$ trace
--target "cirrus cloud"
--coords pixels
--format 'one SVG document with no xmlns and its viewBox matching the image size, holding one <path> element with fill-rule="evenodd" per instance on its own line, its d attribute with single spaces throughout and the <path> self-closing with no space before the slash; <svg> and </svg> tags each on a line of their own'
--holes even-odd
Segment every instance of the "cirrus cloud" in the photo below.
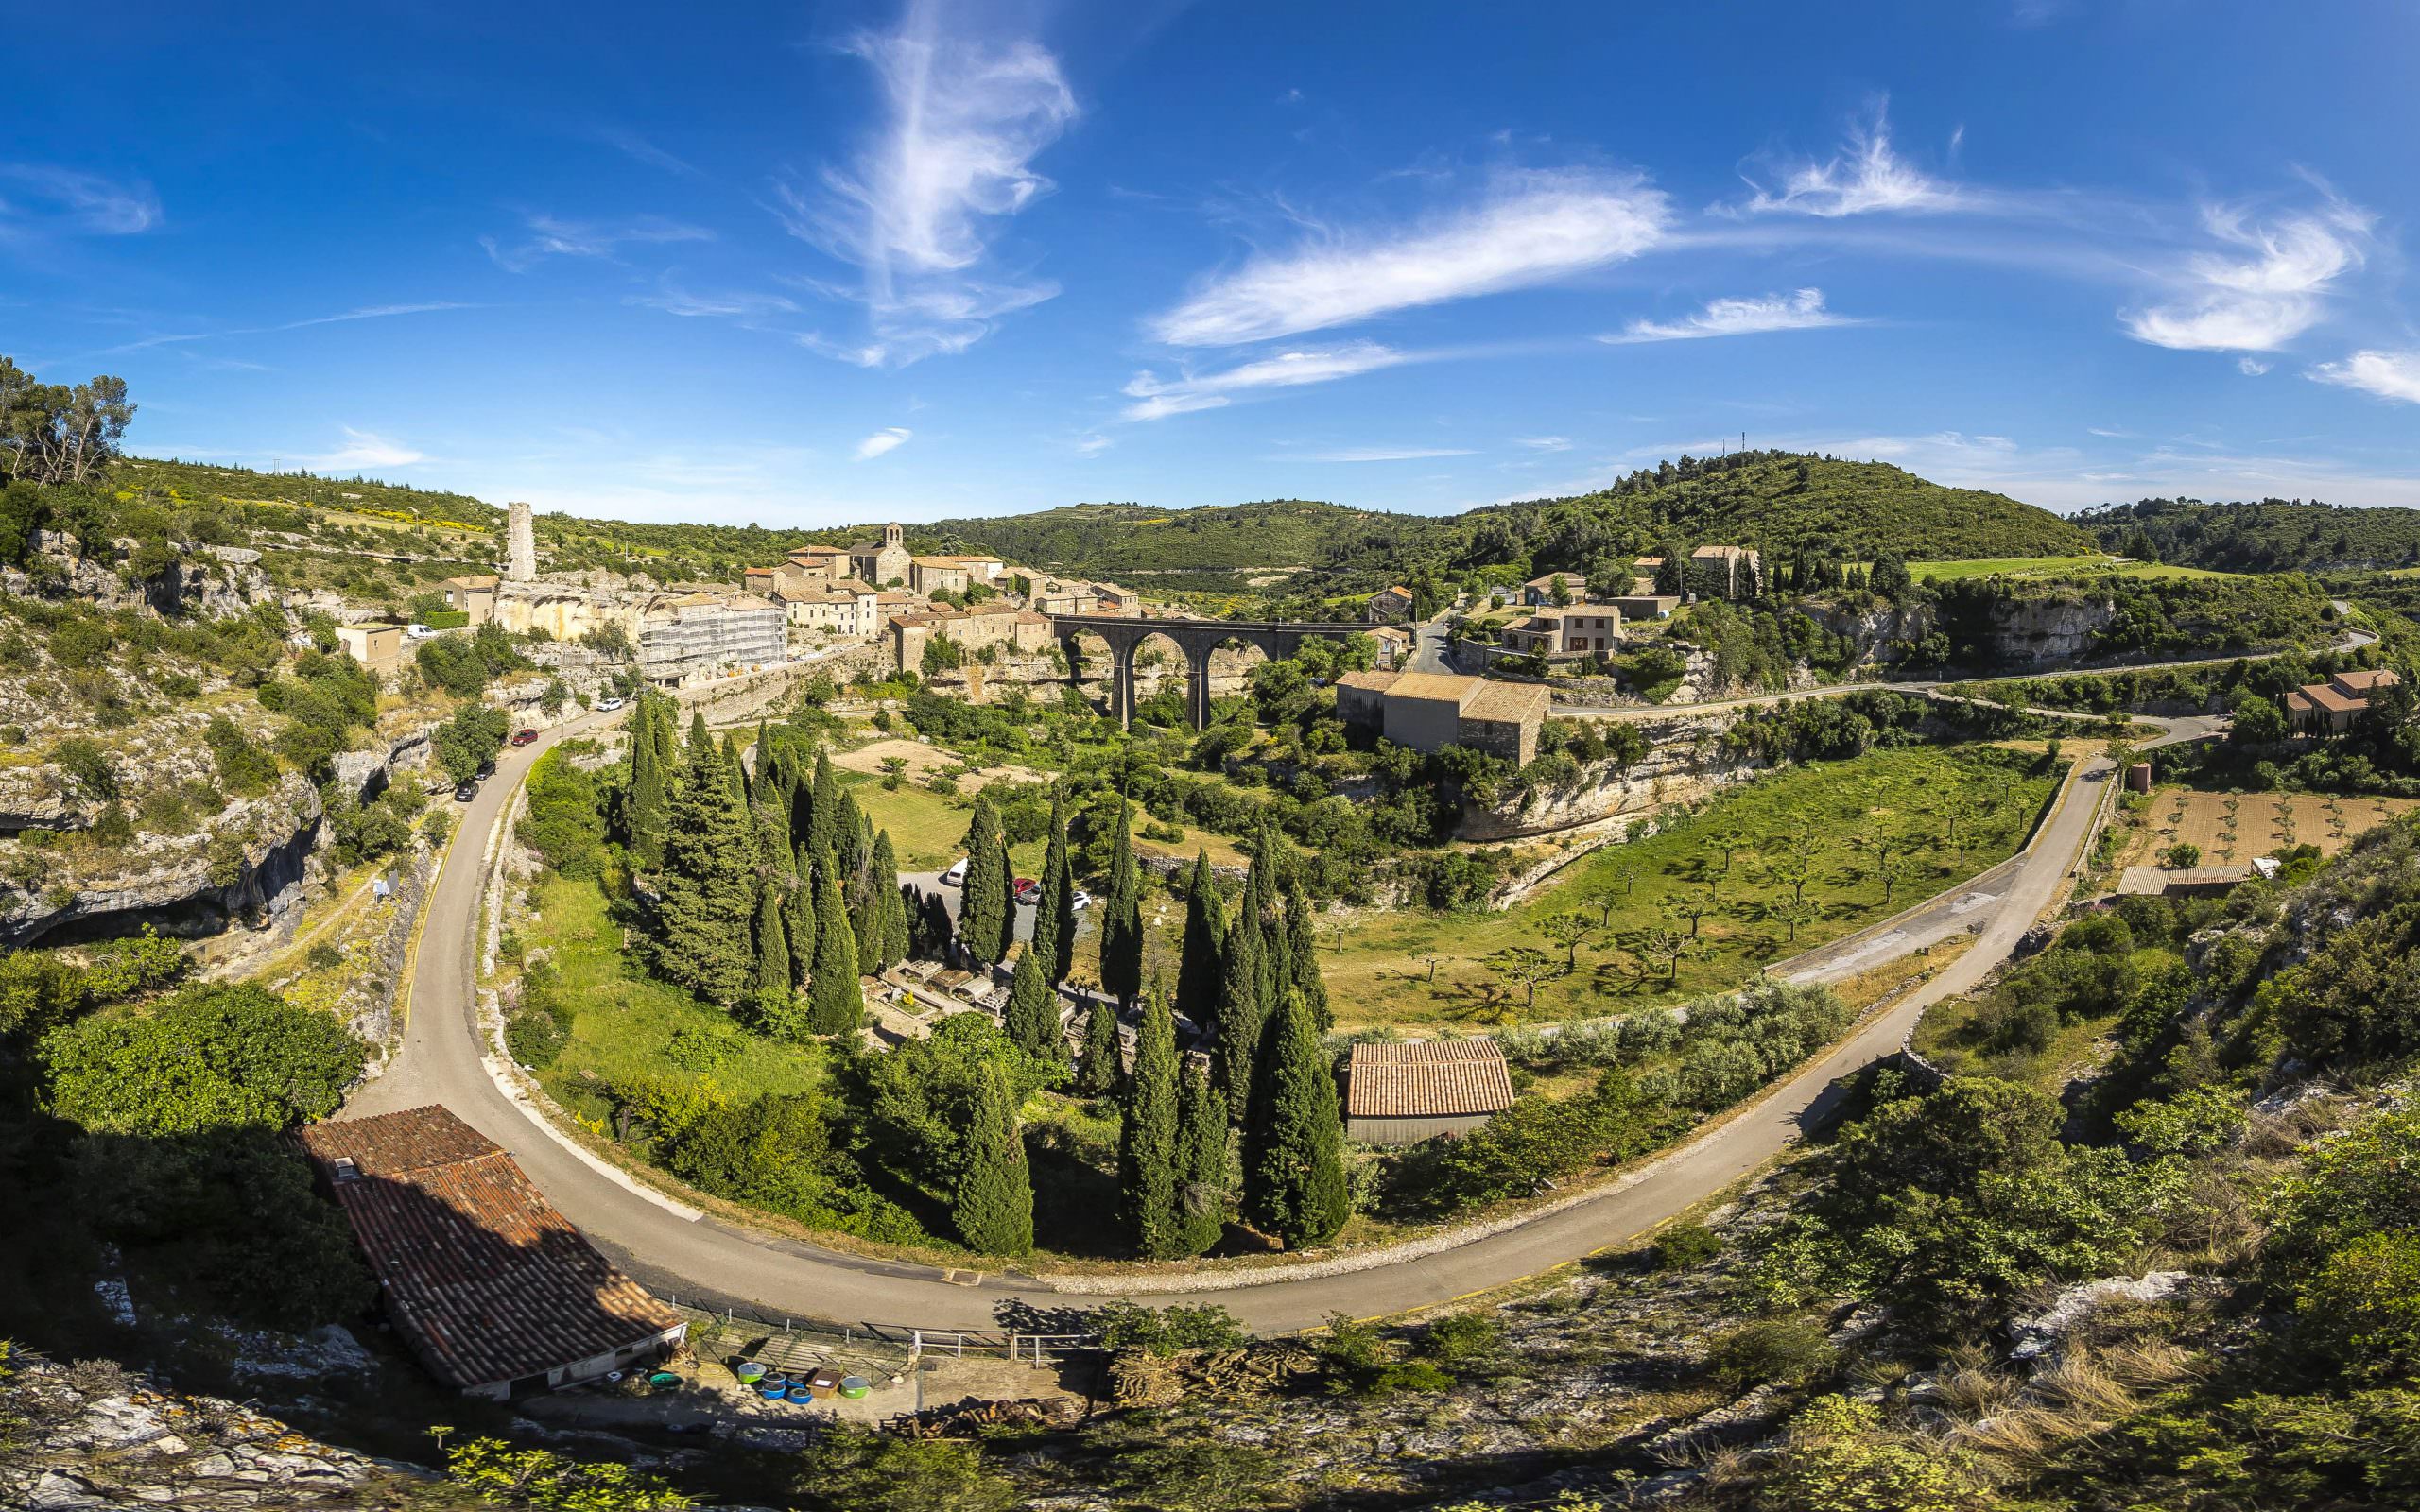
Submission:
<svg viewBox="0 0 2420 1512">
<path fill-rule="evenodd" d="M 1127 406 L 1122 417 L 1130 421 L 1147 421 L 1226 405 L 1238 391 L 1289 387 L 1338 380 L 1385 369 L 1430 359 L 1430 354 L 1407 352 L 1378 343 L 1363 341 L 1336 346 L 1285 352 L 1209 373 L 1185 373 L 1172 379 L 1140 371 L 1125 386 L 1124 392 L 1138 403 Z"/>
<path fill-rule="evenodd" d="M 912 431 L 905 427 L 892 426 L 876 432 L 863 438 L 856 446 L 853 454 L 854 459 L 859 461 L 875 459 L 895 450 L 912 438 Z"/>
<path fill-rule="evenodd" d="M 2381 398 L 2420 404 L 2420 351 L 2394 352 L 2372 349 L 2355 352 L 2340 362 L 2319 364 L 2308 375 L 2317 381 L 2361 390 Z"/>
<path fill-rule="evenodd" d="M 2200 252 L 2177 272 L 2178 296 L 2165 302 L 2124 314 L 2120 321 L 2134 340 L 2177 350 L 2260 352 L 2276 351 L 2318 323 L 2325 314 L 2325 301 L 2343 276 L 2363 266 L 2374 216 L 2354 206 L 2333 199 L 2319 211 L 2256 224 L 2240 206 L 2205 205 L 2201 213 L 2204 232 L 2233 252 Z"/>
<path fill-rule="evenodd" d="M 1701 312 L 1678 322 L 1660 323 L 1642 319 L 1632 322 L 1621 334 L 1600 335 L 1596 339 L 1616 345 L 1736 335 L 1846 325 L 1858 322 L 1826 310 L 1822 290 L 1810 287 L 1787 295 L 1771 295 L 1760 298 L 1727 298 L 1711 301 Z"/>
<path fill-rule="evenodd" d="M 1146 322 L 1151 335 L 1171 345 L 1192 347 L 1239 345 L 1349 324 L 1393 312 L 1541 284 L 1642 253 L 1663 239 L 1670 217 L 1668 198 L 1638 176 L 1575 170 L 1535 170 L 1502 175 L 1480 201 L 1407 230 L 1340 232 L 1320 226 L 1305 244 L 1277 254 L 1257 254 L 1233 272 L 1212 278 L 1178 305 Z"/>
</svg>

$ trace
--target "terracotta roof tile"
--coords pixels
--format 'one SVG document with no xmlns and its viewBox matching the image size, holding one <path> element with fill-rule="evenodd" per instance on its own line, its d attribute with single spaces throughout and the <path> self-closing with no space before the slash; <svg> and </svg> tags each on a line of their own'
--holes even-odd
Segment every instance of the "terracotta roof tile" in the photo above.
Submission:
<svg viewBox="0 0 2420 1512">
<path fill-rule="evenodd" d="M 1512 1104 L 1513 1094 L 1503 1053 L 1492 1040 L 1408 1043 L 1362 1043 L 1354 1045 L 1348 1070 L 1347 1114 L 1353 1117 L 1437 1117 L 1497 1112 Z"/>
<path fill-rule="evenodd" d="M 512 1381 L 644 1343 L 681 1324 L 682 1318 L 612 1264 L 530 1184 L 511 1157 L 442 1108 L 430 1107 L 374 1117 L 307 1125 L 296 1134 L 351 1224 L 384 1290 L 390 1316 L 436 1373 L 450 1384 L 465 1388 Z"/>
</svg>

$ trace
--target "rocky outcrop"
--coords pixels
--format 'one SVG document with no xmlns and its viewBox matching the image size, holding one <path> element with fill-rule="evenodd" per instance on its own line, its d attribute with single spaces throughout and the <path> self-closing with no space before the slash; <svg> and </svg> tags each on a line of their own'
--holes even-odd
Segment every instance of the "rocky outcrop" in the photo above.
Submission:
<svg viewBox="0 0 2420 1512">
<path fill-rule="evenodd" d="M 1467 807 L 1455 836 L 1464 841 L 1494 843 L 1550 833 L 1621 816 L 1646 813 L 1670 803 L 1694 800 L 1718 787 L 1740 781 L 1763 769 L 1762 762 L 1726 757 L 1720 751 L 1720 736 L 1745 711 L 1729 710 L 1641 720 L 1636 727 L 1649 742 L 1646 755 L 1626 768 L 1603 761 L 1584 767 L 1567 781 L 1537 787 L 1489 807 Z"/>
<path fill-rule="evenodd" d="M 0 1366 L 0 1421 L 16 1418 L 22 1425 L 0 1449 L 0 1504 L 41 1512 L 75 1512 L 115 1507 L 174 1507 L 193 1512 L 285 1508 L 399 1508 L 417 1503 L 429 1488 L 428 1479 L 314 1440 L 285 1424 L 227 1400 L 158 1390 L 114 1363 L 20 1360 Z"/>
<path fill-rule="evenodd" d="M 318 789 L 299 774 L 288 773 L 261 797 L 233 799 L 192 833 L 164 836 L 140 835 L 124 847 L 106 851 L 55 855 L 21 850 L 0 875 L 0 945 L 20 946 L 38 939 L 52 943 L 133 933 L 147 923 L 168 935 L 194 936 L 216 933 L 235 919 L 269 919 L 287 907 L 320 835 L 323 814 Z"/>
<path fill-rule="evenodd" d="M 150 579 L 136 579 L 128 565 L 138 543 L 130 540 L 115 541 L 110 551 L 88 556 L 78 552 L 69 537 L 57 531 L 37 532 L 34 550 L 25 567 L 0 566 L 0 593 L 25 596 L 80 599 L 103 610 L 145 610 L 179 617 L 220 618 L 246 611 L 255 604 L 275 598 L 275 589 L 257 566 L 259 553 L 241 548 L 182 546 L 173 563 Z"/>
</svg>

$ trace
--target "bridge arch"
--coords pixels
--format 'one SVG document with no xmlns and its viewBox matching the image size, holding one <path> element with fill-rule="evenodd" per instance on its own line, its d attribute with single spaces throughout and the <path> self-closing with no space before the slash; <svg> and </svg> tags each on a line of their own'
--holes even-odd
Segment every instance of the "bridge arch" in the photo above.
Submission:
<svg viewBox="0 0 2420 1512">
<path fill-rule="evenodd" d="M 1052 615 L 1053 630 L 1070 647 L 1078 636 L 1090 632 L 1107 643 L 1112 662 L 1110 713 L 1130 730 L 1135 705 L 1134 659 L 1138 647 L 1148 639 L 1164 638 L 1183 651 L 1193 682 L 1187 715 L 1195 730 L 1208 722 L 1208 661 L 1211 650 L 1231 641 L 1247 644 L 1273 659 L 1288 659 L 1308 638 L 1341 639 L 1365 628 L 1355 623 L 1233 621 L 1089 615 Z"/>
</svg>

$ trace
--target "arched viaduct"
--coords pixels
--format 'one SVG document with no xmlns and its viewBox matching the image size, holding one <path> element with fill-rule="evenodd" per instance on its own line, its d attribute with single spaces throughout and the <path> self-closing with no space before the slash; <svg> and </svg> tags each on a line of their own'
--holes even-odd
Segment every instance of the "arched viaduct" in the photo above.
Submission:
<svg viewBox="0 0 2420 1512">
<path fill-rule="evenodd" d="M 1365 625 L 1349 623 L 1223 621 L 1073 614 L 1051 614 L 1052 630 L 1068 653 L 1071 669 L 1079 664 L 1075 638 L 1080 631 L 1099 635 L 1109 645 L 1115 669 L 1111 681 L 1111 713 L 1124 728 L 1130 728 L 1136 703 L 1134 664 L 1135 651 L 1149 636 L 1165 636 L 1184 653 L 1188 667 L 1188 720 L 1196 730 L 1206 727 L 1209 719 L 1209 659 L 1216 647 L 1232 639 L 1256 647 L 1274 661 L 1292 657 L 1306 638 L 1339 639 L 1366 630 Z"/>
</svg>

